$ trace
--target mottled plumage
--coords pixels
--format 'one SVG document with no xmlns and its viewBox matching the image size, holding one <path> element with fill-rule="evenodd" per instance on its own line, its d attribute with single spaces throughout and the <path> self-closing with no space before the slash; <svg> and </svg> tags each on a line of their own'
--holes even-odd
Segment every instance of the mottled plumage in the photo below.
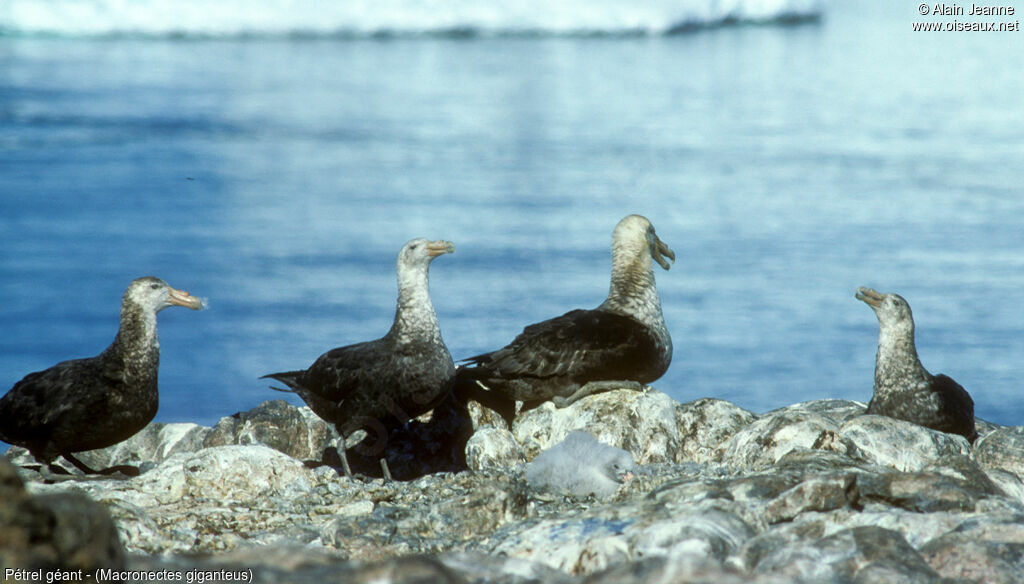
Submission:
<svg viewBox="0 0 1024 584">
<path fill-rule="evenodd" d="M 399 253 L 397 267 L 399 294 L 394 324 L 386 335 L 379 339 L 333 349 L 320 356 L 308 369 L 269 374 L 262 377 L 279 380 L 301 397 L 319 417 L 334 424 L 343 437 L 365 428 L 376 443 L 387 437 L 387 431 L 434 408 L 451 391 L 455 373 L 453 361 L 442 339 L 437 319 L 429 296 L 428 277 L 429 264 L 436 256 L 454 252 L 454 244 L 444 241 L 433 242 L 420 238 L 408 242 Z"/>
<path fill-rule="evenodd" d="M 466 359 L 470 364 L 458 368 L 459 381 L 476 382 L 507 398 L 533 404 L 551 400 L 559 407 L 563 407 L 588 394 L 623 387 L 640 388 L 662 376 L 671 362 L 672 342 L 664 322 L 653 271 L 652 259 L 667 270 L 670 266 L 664 258 L 675 259 L 674 253 L 657 236 L 651 223 L 641 215 L 630 215 L 621 220 L 613 232 L 611 285 L 607 299 L 595 309 L 571 311 L 561 316 L 528 326 L 507 346 L 499 350 Z"/>
<path fill-rule="evenodd" d="M 152 420 L 158 410 L 158 379 L 159 349 L 156 314 L 165 307 L 176 305 L 198 310 L 203 304 L 186 292 L 173 289 L 159 278 L 144 277 L 131 282 L 123 296 L 120 315 L 120 328 L 113 343 L 98 356 L 62 362 L 46 370 L 28 374 L 0 400 L 0 440 L 26 447 L 39 461 L 50 463 L 60 454 L 84 470 L 88 470 L 70 454 L 110 446 L 133 436 Z"/>
<path fill-rule="evenodd" d="M 874 389 L 867 413 L 887 416 L 912 422 L 939 431 L 962 435 L 972 442 L 976 437 L 973 400 L 964 388 L 944 374 L 932 375 L 921 364 L 915 346 L 913 316 L 908 302 L 897 294 L 881 294 L 872 289 L 860 287 L 855 297 L 868 304 L 874 311 L 879 321 L 880 328 L 874 380 Z"/>
</svg>

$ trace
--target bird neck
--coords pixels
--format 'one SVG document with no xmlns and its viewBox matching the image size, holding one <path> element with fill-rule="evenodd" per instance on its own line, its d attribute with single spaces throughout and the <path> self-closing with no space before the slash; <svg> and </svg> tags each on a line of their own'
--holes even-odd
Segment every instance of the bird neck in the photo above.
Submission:
<svg viewBox="0 0 1024 584">
<path fill-rule="evenodd" d="M 425 340 L 434 341 L 440 341 L 440 331 L 436 316 L 429 294 L 429 282 L 427 268 L 400 271 L 398 278 L 399 289 L 395 320 L 389 335 L 399 339 L 421 341 Z"/>
<path fill-rule="evenodd" d="M 931 375 L 925 370 L 919 359 L 914 340 L 914 331 L 912 326 L 890 327 L 882 325 L 880 329 L 875 371 L 875 391 L 884 393 L 888 390 L 900 389 L 894 385 L 900 380 L 900 386 L 917 381 L 927 381 Z"/>
<path fill-rule="evenodd" d="M 105 357 L 120 361 L 128 365 L 144 366 L 159 361 L 159 342 L 157 334 L 156 317 L 155 312 L 146 310 L 134 303 L 126 301 L 122 303 L 119 329 L 114 341 L 104 353 Z"/>
<path fill-rule="evenodd" d="M 626 255 L 613 252 L 613 262 L 609 295 L 599 308 L 631 316 L 648 325 L 664 325 L 660 299 L 656 288 L 651 259 L 649 253 Z"/>
</svg>

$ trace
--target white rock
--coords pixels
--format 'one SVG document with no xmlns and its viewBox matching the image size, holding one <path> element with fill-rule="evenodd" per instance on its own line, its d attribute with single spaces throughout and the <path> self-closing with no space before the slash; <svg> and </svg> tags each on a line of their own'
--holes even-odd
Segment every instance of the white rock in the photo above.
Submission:
<svg viewBox="0 0 1024 584">
<path fill-rule="evenodd" d="M 231 445 L 203 449 L 185 461 L 183 465 L 186 492 L 191 496 L 248 501 L 272 495 L 296 497 L 310 490 L 314 481 L 312 474 L 301 462 L 274 449 L 261 445 Z"/>
<path fill-rule="evenodd" d="M 976 443 L 972 456 L 978 464 L 987 469 L 999 469 L 1015 475 L 1024 481 L 1024 426 L 999 428 L 985 436 Z"/>
<path fill-rule="evenodd" d="M 556 408 L 550 401 L 520 415 L 513 424 L 513 435 L 524 448 L 528 460 L 532 460 L 541 452 L 560 442 L 573 430 L 584 430 L 596 437 L 600 442 L 631 451 L 637 464 L 674 461 L 681 442 L 676 421 L 676 401 L 657 390 L 649 389 L 642 392 L 627 390 L 617 390 L 586 397 L 565 408 Z"/>
<path fill-rule="evenodd" d="M 545 520 L 498 540 L 491 553 L 535 561 L 553 568 L 572 574 L 590 573 L 629 559 L 628 543 L 622 532 L 629 522 L 588 518 L 584 519 L 575 518 L 564 520 Z"/>
<path fill-rule="evenodd" d="M 856 401 L 836 399 L 821 399 L 802 402 L 774 410 L 769 413 L 813 413 L 825 417 L 839 426 L 852 418 L 865 414 L 867 407 L 865 403 Z"/>
<path fill-rule="evenodd" d="M 481 470 L 487 468 L 497 468 L 514 466 L 525 461 L 525 455 L 522 448 L 509 430 L 485 425 L 475 432 L 468 441 L 465 448 L 467 466 L 472 470 Z"/>
<path fill-rule="evenodd" d="M 755 414 L 724 400 L 707 398 L 676 405 L 676 421 L 682 443 L 675 456 L 675 462 L 713 462 L 717 447 L 736 433 L 750 424 L 757 418 Z"/>
<path fill-rule="evenodd" d="M 721 562 L 736 551 L 745 541 L 755 535 L 754 529 L 736 515 L 719 509 L 694 507 L 675 511 L 669 517 L 648 523 L 636 523 L 623 530 L 629 541 L 631 554 L 635 558 L 667 556 L 671 557 L 695 554 Z"/>
<path fill-rule="evenodd" d="M 906 421 L 884 416 L 865 415 L 853 418 L 842 425 L 839 431 L 842 436 L 853 442 L 868 462 L 906 472 L 919 471 L 935 463 L 945 456 L 969 454 L 970 450 L 967 440 L 961 436 L 940 432 Z"/>
<path fill-rule="evenodd" d="M 998 468 L 996 469 L 984 469 L 986 476 L 1001 490 L 1005 493 L 1007 497 L 1021 504 L 1024 504 L 1024 481 L 1016 474 Z"/>
<path fill-rule="evenodd" d="M 720 446 L 716 452 L 716 458 L 722 462 L 745 470 L 758 470 L 768 468 L 777 463 L 783 456 L 797 449 L 812 449 L 825 432 L 837 433 L 839 428 L 837 423 L 829 417 L 810 412 L 787 409 L 768 413 L 741 430 Z"/>
</svg>

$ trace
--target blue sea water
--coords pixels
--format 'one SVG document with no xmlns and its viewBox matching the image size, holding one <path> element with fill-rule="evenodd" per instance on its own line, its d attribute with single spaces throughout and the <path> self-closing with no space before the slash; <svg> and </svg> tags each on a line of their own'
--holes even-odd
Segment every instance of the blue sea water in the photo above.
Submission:
<svg viewBox="0 0 1024 584">
<path fill-rule="evenodd" d="M 203 423 L 279 397 L 258 376 L 306 366 L 329 348 L 379 337 L 390 327 L 395 301 L 394 259 L 403 242 L 418 236 L 454 240 L 458 251 L 432 264 L 431 292 L 448 346 L 457 359 L 501 347 L 529 323 L 600 303 L 608 289 L 610 230 L 626 213 L 646 214 L 678 256 L 672 270 L 656 274 L 676 352 L 671 369 L 654 385 L 680 401 L 717 396 L 758 412 L 816 398 L 870 399 L 877 332 L 875 316 L 852 295 L 861 284 L 904 295 L 914 308 L 920 357 L 930 371 L 950 374 L 972 393 L 978 416 L 1003 424 L 1024 424 L 1024 191 L 1024 37 L 1019 33 L 913 33 L 916 6 L 891 3 L 737 2 L 739 12 L 723 12 L 719 1 L 651 2 L 639 16 L 608 2 L 591 11 L 479 13 L 459 1 L 417 14 L 396 5 L 376 21 L 364 11 L 283 20 L 274 1 L 201 18 L 204 3 L 182 2 L 176 12 L 163 0 L 115 5 L 142 7 L 118 21 L 103 0 L 10 1 L 0 15 L 0 388 L 60 360 L 97 354 L 114 338 L 121 292 L 134 277 L 151 274 L 209 300 L 207 311 L 167 310 L 161 313 L 160 420 Z"/>
</svg>

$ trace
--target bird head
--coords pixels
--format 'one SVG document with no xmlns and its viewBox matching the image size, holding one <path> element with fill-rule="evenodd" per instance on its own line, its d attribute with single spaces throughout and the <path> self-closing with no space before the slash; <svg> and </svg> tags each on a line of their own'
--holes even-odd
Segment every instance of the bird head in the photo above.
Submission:
<svg viewBox="0 0 1024 584">
<path fill-rule="evenodd" d="M 136 304 L 155 313 L 170 306 L 182 306 L 195 310 L 203 309 L 203 304 L 201 300 L 185 291 L 173 288 L 161 279 L 151 276 L 146 276 L 135 280 L 130 284 L 124 295 L 125 300 Z"/>
<path fill-rule="evenodd" d="M 880 293 L 871 288 L 859 287 L 855 295 L 856 298 L 866 303 L 874 312 L 882 328 L 887 329 L 913 332 L 914 323 L 911 309 L 908 302 L 898 294 L 892 293 Z"/>
<path fill-rule="evenodd" d="M 622 219 L 617 225 L 613 233 L 613 253 L 620 250 L 635 256 L 646 253 L 664 269 L 669 270 L 671 266 L 668 260 L 675 261 L 675 253 L 657 235 L 653 226 L 647 218 L 640 215 L 633 214 Z"/>
</svg>

